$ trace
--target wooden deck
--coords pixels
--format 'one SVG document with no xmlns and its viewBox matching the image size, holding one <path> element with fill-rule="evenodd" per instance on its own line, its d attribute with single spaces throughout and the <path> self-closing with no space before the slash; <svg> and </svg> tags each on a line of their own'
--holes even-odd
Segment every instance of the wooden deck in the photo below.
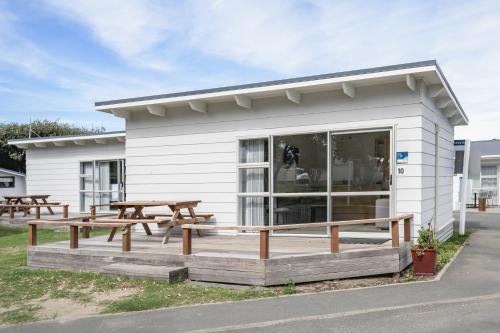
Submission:
<svg viewBox="0 0 500 333">
<path fill-rule="evenodd" d="M 341 239 L 340 254 L 331 254 L 330 249 L 330 240 L 326 238 L 298 237 L 270 237 L 270 258 L 265 260 L 259 259 L 259 235 L 219 236 L 192 237 L 192 255 L 187 256 L 183 255 L 182 238 L 172 237 L 167 244 L 161 244 L 162 235 L 147 236 L 142 234 L 132 234 L 133 244 L 131 252 L 122 252 L 121 242 L 118 238 L 112 242 L 106 242 L 107 235 L 87 239 L 79 238 L 79 248 L 70 250 L 68 241 L 32 246 L 28 247 L 28 266 L 56 268 L 77 271 L 83 270 L 87 271 L 106 272 L 109 266 L 117 263 L 124 264 L 172 267 L 187 267 L 188 277 L 192 280 L 265 286 L 285 284 L 291 279 L 296 283 L 384 274 L 397 273 L 410 264 L 409 243 L 401 242 L 400 248 L 392 248 L 390 240 L 380 245 L 368 244 L 343 244 Z"/>
</svg>

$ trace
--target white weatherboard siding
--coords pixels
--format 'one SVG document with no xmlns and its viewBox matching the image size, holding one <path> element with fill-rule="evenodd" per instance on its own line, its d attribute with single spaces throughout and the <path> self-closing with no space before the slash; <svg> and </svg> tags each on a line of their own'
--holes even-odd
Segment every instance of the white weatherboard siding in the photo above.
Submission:
<svg viewBox="0 0 500 333">
<path fill-rule="evenodd" d="M 184 108 L 169 108 L 165 118 L 143 113 L 133 114 L 127 121 L 126 157 L 127 163 L 127 199 L 199 199 L 203 201 L 198 211 L 215 213 L 217 224 L 237 224 L 237 139 L 248 137 L 266 137 L 270 135 L 337 130 L 388 128 L 394 129 L 395 151 L 409 151 L 409 163 L 404 165 L 405 175 L 394 174 L 392 214 L 415 213 L 414 235 L 422 221 L 427 221 L 428 213 L 434 208 L 434 171 L 433 160 L 434 150 L 433 119 L 425 110 L 419 93 L 410 91 L 404 83 L 392 83 L 377 86 L 357 87 L 355 97 L 351 98 L 338 91 L 303 94 L 301 104 L 295 104 L 283 97 L 253 100 L 251 109 L 242 108 L 233 103 L 210 104 L 207 113 L 203 114 Z M 446 212 L 447 200 L 451 206 L 452 193 L 446 194 L 448 169 L 443 166 L 444 170 L 440 174 L 443 178 L 442 206 L 439 211 L 445 220 L 451 213 L 451 208 Z M 448 142 L 453 136 L 453 130 L 443 124 L 443 159 L 448 160 L 453 156 L 447 153 Z"/>
<path fill-rule="evenodd" d="M 82 146 L 78 146 L 74 145 L 62 147 L 36 148 L 30 148 L 26 150 L 27 157 L 26 174 L 27 194 L 51 194 L 50 201 L 64 203 L 70 205 L 69 210 L 74 213 L 80 211 L 79 190 L 80 161 L 102 160 L 124 158 L 125 154 L 125 147 L 124 143 L 108 143 L 103 145 L 95 144 L 89 144 Z"/>
<path fill-rule="evenodd" d="M 424 221 L 430 221 L 436 213 L 435 224 L 437 237 L 441 239 L 446 239 L 450 237 L 453 231 L 453 187 L 454 165 L 455 152 L 454 147 L 454 128 L 440 110 L 436 108 L 434 101 L 424 96 L 423 101 L 424 127 L 426 132 L 430 134 L 424 144 L 430 156 L 429 165 L 435 170 L 435 152 L 436 142 L 435 138 L 436 128 L 435 124 L 439 125 L 438 154 L 438 183 L 437 210 L 434 209 L 435 194 L 435 172 L 432 172 L 432 183 L 428 189 L 432 189 L 432 200 L 423 212 L 423 217 Z"/>
</svg>

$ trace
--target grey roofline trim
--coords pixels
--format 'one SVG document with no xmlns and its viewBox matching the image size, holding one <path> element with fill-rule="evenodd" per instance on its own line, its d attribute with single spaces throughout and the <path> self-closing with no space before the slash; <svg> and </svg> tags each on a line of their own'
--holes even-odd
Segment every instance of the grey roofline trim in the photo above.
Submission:
<svg viewBox="0 0 500 333">
<path fill-rule="evenodd" d="M 444 76 L 438 66 L 436 60 L 429 60 L 424 61 L 385 66 L 346 71 L 324 74 L 291 78 L 287 79 L 276 80 L 253 83 L 205 89 L 180 92 L 130 98 L 95 102 L 96 107 L 123 103 L 147 101 L 166 98 L 178 97 L 196 95 L 229 91 L 277 85 L 312 81 L 367 74 L 414 68 L 430 66 L 436 66 L 443 78 Z M 446 79 L 444 79 L 447 86 L 447 87 L 456 99 Z"/>
<path fill-rule="evenodd" d="M 102 136 L 107 136 L 105 137 L 114 136 L 125 136 L 127 132 L 123 131 L 109 131 L 111 132 L 98 133 L 94 133 L 74 135 L 57 136 L 39 137 L 31 138 L 17 139 L 9 140 L 7 144 L 16 144 L 22 142 L 34 142 L 43 141 L 62 140 L 67 139 L 69 140 L 79 138 L 83 139 L 88 138 L 94 138 Z"/>
<path fill-rule="evenodd" d="M 0 172 L 6 173 L 19 176 L 21 177 L 25 177 L 26 175 L 22 173 L 15 171 L 7 169 L 1 168 L 0 167 Z"/>
</svg>

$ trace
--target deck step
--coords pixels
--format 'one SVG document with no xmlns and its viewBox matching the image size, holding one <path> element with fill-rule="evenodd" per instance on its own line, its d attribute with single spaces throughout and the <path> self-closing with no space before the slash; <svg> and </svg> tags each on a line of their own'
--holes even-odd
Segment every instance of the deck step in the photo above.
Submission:
<svg viewBox="0 0 500 333">
<path fill-rule="evenodd" d="M 150 279 L 166 281 L 170 283 L 179 282 L 185 280 L 188 275 L 188 267 L 161 266 L 145 265 L 122 263 L 114 263 L 109 265 L 103 266 L 100 270 L 102 273 L 135 278 L 148 278 Z"/>
</svg>

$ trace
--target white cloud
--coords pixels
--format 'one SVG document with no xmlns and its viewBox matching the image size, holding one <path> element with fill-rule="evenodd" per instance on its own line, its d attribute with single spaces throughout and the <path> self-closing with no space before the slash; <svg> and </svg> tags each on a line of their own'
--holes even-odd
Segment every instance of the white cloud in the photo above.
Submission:
<svg viewBox="0 0 500 333">
<path fill-rule="evenodd" d="M 176 27 L 176 14 L 173 7 L 161 2 L 153 1 L 129 0 L 124 1 L 120 0 L 88 0 L 82 1 L 46 0 L 47 4 L 60 15 L 88 27 L 95 38 L 101 43 L 132 63 L 158 70 L 167 70 L 171 67 L 166 57 L 151 52 L 163 46 Z"/>
<path fill-rule="evenodd" d="M 496 1 L 459 2 L 455 1 L 423 2 L 407 1 L 390 2 L 309 0 L 298 1 L 276 0 L 161 1 L 155 0 L 90 0 L 80 1 L 46 0 L 50 13 L 55 13 L 67 22 L 79 24 L 89 31 L 95 40 L 124 59 L 138 73 L 130 73 L 129 67 L 119 71 L 111 71 L 52 56 L 49 51 L 31 43 L 9 27 L 16 26 L 15 18 L 0 12 L 0 30 L 11 29 L 0 37 L 0 62 L 7 62 L 31 75 L 53 81 L 62 88 L 78 92 L 86 101 L 178 90 L 182 78 L 189 83 L 187 88 L 201 82 L 208 87 L 218 85 L 223 81 L 235 81 L 234 72 L 224 65 L 237 65 L 242 75 L 235 80 L 242 80 L 261 70 L 274 74 L 275 78 L 312 74 L 429 59 L 437 59 L 469 116 L 472 125 L 467 129 L 458 128 L 457 135 L 478 138 L 495 137 L 491 124 L 499 121 L 500 53 L 500 3 Z M 204 60 L 208 68 L 213 60 L 217 61 L 217 76 L 204 76 Z M 141 67 L 166 74 L 163 79 L 140 72 Z M 191 55 L 196 55 L 201 63 L 193 74 Z"/>
</svg>

